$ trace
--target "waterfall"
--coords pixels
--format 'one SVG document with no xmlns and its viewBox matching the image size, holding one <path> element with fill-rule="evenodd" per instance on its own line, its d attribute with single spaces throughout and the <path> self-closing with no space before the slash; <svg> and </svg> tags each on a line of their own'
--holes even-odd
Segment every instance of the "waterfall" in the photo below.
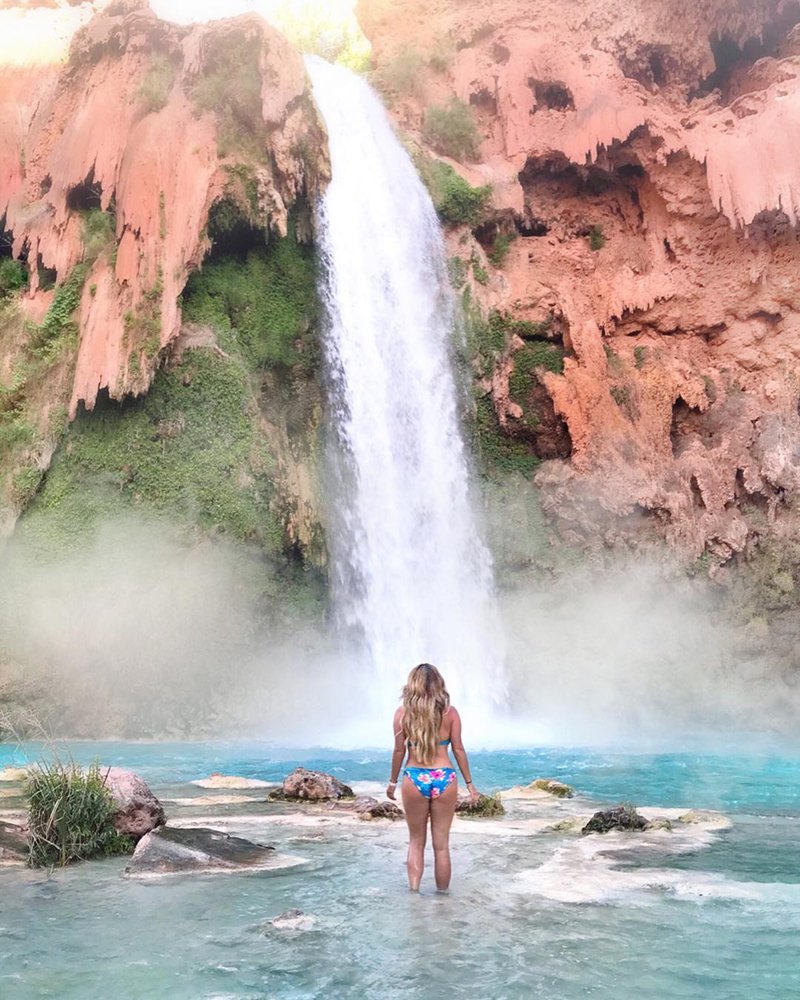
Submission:
<svg viewBox="0 0 800 1000">
<path fill-rule="evenodd" d="M 339 484 L 329 537 L 337 611 L 344 623 L 362 638 L 382 697 L 395 697 L 409 668 L 422 660 L 441 667 L 453 696 L 472 715 L 503 705 L 506 696 L 502 634 L 497 622 L 491 562 L 472 511 L 468 458 L 460 427 L 452 353 L 456 313 L 447 274 L 443 240 L 435 210 L 411 160 L 393 132 L 383 105 L 365 81 L 346 69 L 307 56 L 314 95 L 328 130 L 333 178 L 318 206 L 317 234 L 321 263 L 321 292 L 327 318 L 324 341 L 330 389 L 330 408 Z"/>
</svg>

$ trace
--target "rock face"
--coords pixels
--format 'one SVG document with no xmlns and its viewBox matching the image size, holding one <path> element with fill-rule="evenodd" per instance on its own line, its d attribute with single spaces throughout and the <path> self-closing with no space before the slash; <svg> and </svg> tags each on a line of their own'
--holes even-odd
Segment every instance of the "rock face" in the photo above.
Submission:
<svg viewBox="0 0 800 1000">
<path fill-rule="evenodd" d="M 145 836 L 139 843 L 126 870 L 128 875 L 141 876 L 188 872 L 225 872 L 251 870 L 278 870 L 300 864 L 302 859 L 279 854 L 272 847 L 255 843 L 214 830 L 203 828 L 176 829 L 168 827 L 162 827 Z"/>
<path fill-rule="evenodd" d="M 624 831 L 643 831 L 649 828 L 648 821 L 631 806 L 622 805 L 596 812 L 580 831 L 583 835 L 594 833 L 604 834 L 615 830 Z"/>
<path fill-rule="evenodd" d="M 114 767 L 103 770 L 107 786 L 116 806 L 114 824 L 119 833 L 138 839 L 166 822 L 165 812 L 160 802 L 140 776 L 131 771 Z"/>
<path fill-rule="evenodd" d="M 497 817 L 505 814 L 505 809 L 498 795 L 488 796 L 481 793 L 474 804 L 468 796 L 459 797 L 456 807 L 456 814 L 475 817 Z"/>
<path fill-rule="evenodd" d="M 287 800 L 310 801 L 322 801 L 335 800 L 354 797 L 353 790 L 333 776 L 323 772 L 313 771 L 300 767 L 290 773 L 284 780 L 280 797 Z"/>
<path fill-rule="evenodd" d="M 370 796 L 360 796 L 351 801 L 335 801 L 330 803 L 329 808 L 340 810 L 352 811 L 364 820 L 381 819 L 388 819 L 393 820 L 403 817 L 403 812 L 396 803 L 386 800 L 382 801 Z"/>
<path fill-rule="evenodd" d="M 569 785 L 554 779 L 537 779 L 532 782 L 530 787 L 535 790 L 540 790 L 559 798 L 569 798 L 573 797 L 573 789 Z"/>
<path fill-rule="evenodd" d="M 691 559 L 704 552 L 716 564 L 750 548 L 765 534 L 781 534 L 791 498 L 800 487 L 800 422 L 795 374 L 800 345 L 800 159 L 800 14 L 795 6 L 772 0 L 642 3 L 633 5 L 604 0 L 508 2 L 491 6 L 448 0 L 433 6 L 423 0 L 359 0 L 358 13 L 385 76 L 405 51 L 418 54 L 418 71 L 392 107 L 404 130 L 424 136 L 425 110 L 455 97 L 466 103 L 477 121 L 479 145 L 474 162 L 452 165 L 472 183 L 493 186 L 493 210 L 462 246 L 463 229 L 454 231 L 449 249 L 468 271 L 473 260 L 483 268 L 482 280 L 466 279 L 474 300 L 533 325 L 525 335 L 510 334 L 483 383 L 501 428 L 546 461 L 537 474 L 546 508 L 569 541 L 600 545 L 662 537 Z M 525 431 L 527 406 L 539 422 L 560 421 L 570 443 L 567 452 L 541 447 Z M 564 350 L 563 371 L 536 369 L 536 337 Z M 489 265 L 499 235 L 512 239 L 501 267 Z"/>
<path fill-rule="evenodd" d="M 112 6 L 75 32 L 66 66 L 3 75 L 0 98 L 0 215 L 13 238 L 13 252 L 56 272 L 56 283 L 62 283 L 88 257 L 84 213 L 92 209 L 107 213 L 113 250 L 105 248 L 90 263 L 81 294 L 80 340 L 70 406 L 73 414 L 81 401 L 91 410 L 101 389 L 114 398 L 147 390 L 160 352 L 181 329 L 178 297 L 191 270 L 199 266 L 209 245 L 205 231 L 210 207 L 230 185 L 230 169 L 244 171 L 253 211 L 285 236 L 290 206 L 301 192 L 314 190 L 325 171 L 325 137 L 311 103 L 301 59 L 280 34 L 254 15 L 187 28 L 162 21 L 142 2 Z M 261 134 L 262 148 L 248 149 L 249 134 L 256 128 Z M 39 270 L 31 270 L 30 295 L 36 297 L 40 281 Z M 315 151 L 307 163 L 302 150 Z"/>
</svg>

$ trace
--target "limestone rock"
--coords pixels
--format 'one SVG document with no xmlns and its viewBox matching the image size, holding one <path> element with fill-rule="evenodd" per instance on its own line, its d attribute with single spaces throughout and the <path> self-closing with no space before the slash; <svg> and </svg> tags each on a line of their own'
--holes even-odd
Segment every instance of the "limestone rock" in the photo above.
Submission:
<svg viewBox="0 0 800 1000">
<path fill-rule="evenodd" d="M 115 767 L 110 767 L 103 770 L 106 783 L 116 806 L 114 825 L 119 832 L 137 839 L 143 836 L 166 822 L 165 812 L 160 802 L 140 776 L 131 771 Z"/>
<path fill-rule="evenodd" d="M 270 787 L 270 782 L 259 779 L 225 775 L 215 773 L 204 779 L 199 779 L 192 782 L 196 786 L 208 789 L 238 789 L 261 788 Z"/>
<path fill-rule="evenodd" d="M 529 787 L 546 792 L 558 798 L 569 798 L 573 797 L 574 792 L 571 786 L 554 779 L 549 779 L 541 778 L 533 781 Z"/>
<path fill-rule="evenodd" d="M 127 874 L 136 876 L 159 875 L 186 872 L 223 872 L 257 870 L 279 870 L 300 864 L 302 859 L 292 856 L 279 854 L 273 847 L 256 843 L 207 828 L 175 828 L 164 826 L 146 835 L 139 843 L 126 869 Z"/>
<path fill-rule="evenodd" d="M 380 801 L 372 796 L 361 796 L 350 802 L 335 802 L 330 804 L 332 808 L 344 809 L 350 809 L 362 819 L 366 820 L 379 819 L 387 819 L 394 820 L 402 817 L 403 813 L 397 804 L 389 800 Z"/>
<path fill-rule="evenodd" d="M 499 795 L 488 796 L 481 793 L 474 804 L 468 796 L 459 797 L 456 807 L 456 814 L 464 816 L 477 817 L 497 817 L 505 815 L 505 810 Z"/>
<path fill-rule="evenodd" d="M 299 767 L 288 775 L 284 780 L 281 791 L 286 800 L 305 801 L 322 801 L 335 800 L 355 797 L 352 789 L 333 776 L 324 772 L 314 771 Z"/>
<path fill-rule="evenodd" d="M 672 831 L 673 827 L 672 823 L 667 817 L 657 817 L 647 822 L 647 830 L 655 830 Z"/>
<path fill-rule="evenodd" d="M 597 811 L 581 830 L 582 834 L 587 835 L 593 833 L 605 834 L 611 831 L 645 831 L 648 827 L 648 821 L 632 806 L 621 805 L 607 809 Z"/>
</svg>

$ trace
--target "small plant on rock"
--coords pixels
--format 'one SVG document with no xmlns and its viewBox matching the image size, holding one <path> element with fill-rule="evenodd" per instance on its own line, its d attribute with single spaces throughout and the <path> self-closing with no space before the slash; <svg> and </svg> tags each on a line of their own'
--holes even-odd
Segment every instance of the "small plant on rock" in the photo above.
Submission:
<svg viewBox="0 0 800 1000">
<path fill-rule="evenodd" d="M 85 771 L 73 762 L 64 763 L 55 757 L 48 763 L 41 763 L 30 772 L 25 789 L 29 809 L 30 865 L 34 867 L 63 866 L 75 861 L 131 852 L 133 846 L 129 837 L 119 834 L 114 825 L 114 804 L 99 766 L 95 764 Z"/>
<path fill-rule="evenodd" d="M 429 107 L 425 114 L 423 129 L 423 138 L 437 151 L 456 160 L 476 159 L 479 152 L 480 138 L 473 114 L 468 104 L 453 96 L 446 105 Z"/>
<path fill-rule="evenodd" d="M 154 113 L 163 109 L 166 105 L 175 80 L 175 66 L 165 55 L 159 53 L 154 56 L 150 66 L 138 90 L 138 96 L 146 113 Z"/>
<path fill-rule="evenodd" d="M 601 250 L 605 244 L 606 240 L 602 226 L 597 223 L 590 228 L 588 236 L 590 249 L 595 252 Z"/>
</svg>

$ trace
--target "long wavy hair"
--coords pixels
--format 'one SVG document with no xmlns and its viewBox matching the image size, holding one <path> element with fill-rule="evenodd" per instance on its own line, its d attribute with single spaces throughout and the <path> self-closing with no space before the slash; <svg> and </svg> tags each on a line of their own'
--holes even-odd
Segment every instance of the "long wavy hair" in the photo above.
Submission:
<svg viewBox="0 0 800 1000">
<path fill-rule="evenodd" d="M 411 669 L 402 693 L 403 703 L 403 719 L 402 724 L 404 735 L 414 747 L 419 760 L 424 764 L 434 761 L 443 717 L 450 705 L 450 698 L 442 676 L 434 665 L 423 663 Z"/>
</svg>

